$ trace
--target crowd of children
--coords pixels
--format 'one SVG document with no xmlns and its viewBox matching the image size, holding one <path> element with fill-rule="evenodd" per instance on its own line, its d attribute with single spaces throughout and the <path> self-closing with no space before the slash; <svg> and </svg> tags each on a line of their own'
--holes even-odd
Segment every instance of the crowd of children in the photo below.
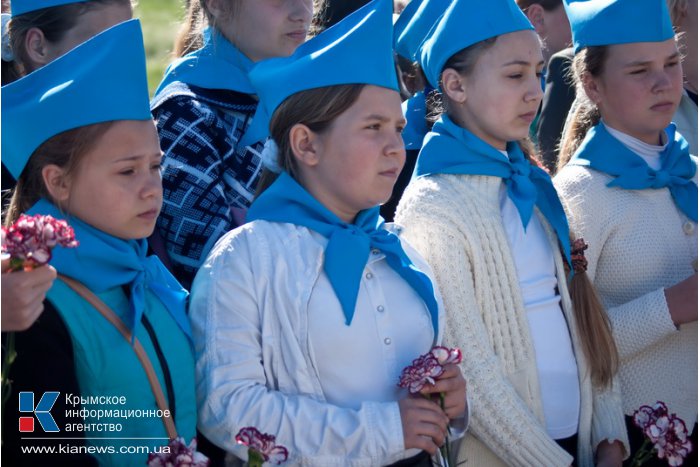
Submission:
<svg viewBox="0 0 700 467">
<path fill-rule="evenodd" d="M 10 227 L 23 213 L 65 219 L 76 232 L 77 248 L 56 248 L 47 266 L 11 272 L 9 257 L 2 261 L 2 343 L 15 342 L 16 359 L 2 368 L 11 392 L 2 414 L 2 460 L 10 465 L 143 465 L 171 439 L 196 440 L 213 465 L 241 465 L 250 455 L 235 435 L 247 426 L 272 435 L 287 449 L 289 465 L 341 466 L 629 466 L 645 440 L 633 414 L 660 401 L 685 422 L 693 446 L 697 441 L 697 56 L 683 62 L 697 34 L 697 0 L 421 0 L 397 6 L 392 0 L 367 0 L 313 33 L 312 19 L 339 12 L 338 2 L 307 0 L 188 0 L 173 62 L 149 101 L 142 31 L 129 0 L 12 0 L 2 22 L 2 112 L 3 226 Z M 460 349 L 462 358 L 447 363 L 415 394 L 398 384 L 403 370 L 436 346 Z M 34 393 L 44 437 L 26 437 L 20 394 Z M 57 394 L 51 408 L 39 410 L 41 394 Z M 567 61 L 560 66 L 557 53 L 571 44 Z M 666 459 L 651 456 L 644 465 L 665 465 Z M 44 427 L 47 411 L 59 430 Z M 673 24 L 692 32 L 679 39 Z M 685 465 L 698 463 L 691 451 Z"/>
</svg>

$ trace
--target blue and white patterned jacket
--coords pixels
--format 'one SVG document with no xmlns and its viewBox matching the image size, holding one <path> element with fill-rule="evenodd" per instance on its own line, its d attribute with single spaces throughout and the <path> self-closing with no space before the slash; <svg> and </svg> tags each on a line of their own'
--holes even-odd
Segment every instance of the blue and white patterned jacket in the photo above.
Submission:
<svg viewBox="0 0 700 467">
<path fill-rule="evenodd" d="M 189 289 L 197 271 L 218 239 L 243 222 L 245 210 L 251 204 L 262 167 L 260 157 L 264 142 L 240 148 L 238 142 L 250 123 L 258 102 L 250 95 L 227 90 L 205 89 L 179 82 L 174 82 L 161 91 L 151 104 L 151 109 L 157 123 L 161 147 L 164 153 L 163 168 L 163 208 L 157 223 L 156 233 L 162 237 L 175 275 L 184 286 Z"/>
</svg>

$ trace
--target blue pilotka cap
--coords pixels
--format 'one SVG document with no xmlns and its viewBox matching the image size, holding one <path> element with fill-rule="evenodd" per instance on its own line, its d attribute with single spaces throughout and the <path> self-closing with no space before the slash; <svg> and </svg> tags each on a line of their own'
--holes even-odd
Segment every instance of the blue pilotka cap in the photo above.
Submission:
<svg viewBox="0 0 700 467">
<path fill-rule="evenodd" d="M 452 56 L 466 47 L 490 38 L 509 33 L 522 30 L 534 30 L 533 26 L 518 6 L 514 0 L 454 0 L 432 31 L 421 48 L 420 63 L 431 86 L 438 89 L 441 74 L 445 65 Z"/>
<path fill-rule="evenodd" d="M 398 39 L 403 33 L 419 7 L 425 0 L 411 0 L 405 7 L 394 23 L 393 30 L 393 42 L 395 51 L 406 58 L 410 58 L 400 53 L 396 48 Z"/>
<path fill-rule="evenodd" d="M 133 19 L 110 28 L 97 35 L 41 68 L 12 83 L 2 87 L 1 92 L 2 123 L 1 128 L 1 146 L 3 162 L 14 177 L 18 178 L 35 150 L 47 140 L 65 131 L 96 123 L 120 120 L 151 120 L 143 38 L 139 19 Z"/>
<path fill-rule="evenodd" d="M 370 84 L 399 91 L 398 81 L 392 49 L 393 38 L 392 25 L 393 0 L 373 0 L 339 22 L 303 44 L 290 57 L 272 58 L 260 62 L 250 71 L 249 78 L 258 93 L 259 102 L 254 119 L 240 143 L 244 145 L 263 140 L 269 134 L 269 122 L 276 108 L 288 97 L 302 91 L 329 86 L 347 84 Z"/>
<path fill-rule="evenodd" d="M 588 46 L 598 46 L 642 42 L 660 42 L 670 39 L 675 36 L 666 0 L 564 0 L 564 6 L 571 25 L 574 49 L 575 53 Z"/>
<path fill-rule="evenodd" d="M 423 0 L 421 4 L 410 18 L 398 37 L 395 39 L 395 49 L 398 54 L 413 61 L 419 60 L 420 47 L 421 47 L 432 30 L 450 5 L 451 0 Z M 411 3 L 415 3 L 418 0 L 415 0 Z"/>
<path fill-rule="evenodd" d="M 74 3 L 81 3 L 90 0 L 11 0 L 11 12 L 12 16 L 17 16 L 37 10 Z"/>
</svg>

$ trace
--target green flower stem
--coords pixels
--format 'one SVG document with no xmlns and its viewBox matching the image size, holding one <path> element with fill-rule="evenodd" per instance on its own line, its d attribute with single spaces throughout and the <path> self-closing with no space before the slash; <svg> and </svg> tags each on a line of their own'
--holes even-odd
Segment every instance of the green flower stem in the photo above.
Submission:
<svg viewBox="0 0 700 467">
<path fill-rule="evenodd" d="M 642 467 L 646 462 L 652 458 L 653 454 L 652 449 L 649 449 L 651 443 L 648 438 L 645 438 L 644 443 L 636 453 L 632 461 L 632 467 Z"/>
<path fill-rule="evenodd" d="M 1 375 L 1 407 L 4 414 L 5 402 L 9 399 L 11 391 L 11 382 L 9 379 L 9 370 L 16 357 L 15 344 L 14 345 L 15 337 L 14 332 L 7 332 L 5 353 L 3 357 Z"/>
<path fill-rule="evenodd" d="M 248 454 L 248 467 L 262 467 L 264 463 L 264 459 L 260 453 L 253 449 L 249 447 Z"/>
<path fill-rule="evenodd" d="M 443 456 L 448 465 L 451 465 L 450 456 L 450 438 L 451 432 L 449 424 L 447 428 L 448 430 L 448 436 L 444 444 L 440 449 Z M 439 393 L 440 399 L 440 405 L 444 413 L 445 407 L 445 396 L 443 392 Z"/>
</svg>

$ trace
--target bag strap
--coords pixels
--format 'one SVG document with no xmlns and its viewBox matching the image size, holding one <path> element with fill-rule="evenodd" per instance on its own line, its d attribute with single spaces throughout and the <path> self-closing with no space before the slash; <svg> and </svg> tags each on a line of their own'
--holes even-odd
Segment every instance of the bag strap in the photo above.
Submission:
<svg viewBox="0 0 700 467">
<path fill-rule="evenodd" d="M 171 416 L 165 416 L 166 411 L 170 414 L 169 408 L 159 381 L 153 366 L 145 350 L 138 339 L 134 335 L 132 348 L 133 348 L 146 373 L 158 407 L 163 413 L 162 420 L 169 438 L 173 440 L 178 437 L 175 425 Z M 112 324 L 131 345 L 132 333 L 118 316 L 98 297 L 80 282 L 62 275 L 57 276 L 96 309 L 100 312 L 100 314 Z"/>
</svg>

